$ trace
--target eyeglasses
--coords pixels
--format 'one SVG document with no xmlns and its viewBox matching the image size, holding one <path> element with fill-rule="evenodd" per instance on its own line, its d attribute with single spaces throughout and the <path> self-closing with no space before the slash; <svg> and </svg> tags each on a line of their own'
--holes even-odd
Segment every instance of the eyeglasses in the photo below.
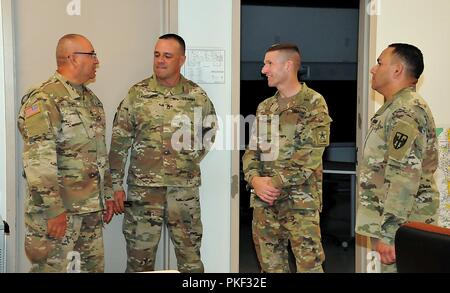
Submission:
<svg viewBox="0 0 450 293">
<path fill-rule="evenodd" d="M 88 55 L 89 55 L 93 58 L 97 59 L 97 53 L 95 52 L 73 52 L 72 54 Z"/>
</svg>

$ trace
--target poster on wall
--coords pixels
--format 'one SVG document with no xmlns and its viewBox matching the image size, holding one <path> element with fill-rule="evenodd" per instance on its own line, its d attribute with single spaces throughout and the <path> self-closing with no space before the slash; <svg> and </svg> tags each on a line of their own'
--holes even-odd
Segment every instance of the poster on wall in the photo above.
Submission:
<svg viewBox="0 0 450 293">
<path fill-rule="evenodd" d="M 225 84 L 225 49 L 207 48 L 187 48 L 186 53 L 186 61 L 182 71 L 185 77 L 199 84 Z"/>
<path fill-rule="evenodd" d="M 442 127 L 436 129 L 437 133 L 439 152 L 439 166 L 436 175 L 437 183 L 440 194 L 439 226 L 450 228 L 450 161 L 450 127 Z"/>
</svg>

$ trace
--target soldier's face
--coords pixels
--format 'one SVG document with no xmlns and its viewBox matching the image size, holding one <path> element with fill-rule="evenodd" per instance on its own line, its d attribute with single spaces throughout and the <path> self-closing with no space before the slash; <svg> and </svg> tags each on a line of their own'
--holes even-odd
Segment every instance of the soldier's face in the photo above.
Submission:
<svg viewBox="0 0 450 293">
<path fill-rule="evenodd" d="M 383 94 L 385 88 L 392 82 L 396 68 L 393 62 L 393 54 L 394 48 L 386 48 L 382 53 L 377 60 L 377 64 L 371 69 L 372 79 L 372 88 L 382 94 Z"/>
<path fill-rule="evenodd" d="M 90 80 L 95 79 L 97 66 L 99 65 L 99 61 L 95 54 L 75 54 L 76 61 L 79 79 L 84 83 Z M 79 44 L 78 49 L 77 47 L 77 52 L 90 53 L 95 53 L 94 49 L 91 43 L 87 39 L 82 39 Z"/>
<path fill-rule="evenodd" d="M 278 51 L 271 51 L 266 53 L 264 60 L 264 65 L 261 72 L 267 77 L 268 81 L 268 85 L 271 87 L 278 87 L 281 83 L 285 81 L 288 73 L 286 65 L 286 61 L 283 55 Z"/>
<path fill-rule="evenodd" d="M 158 80 L 164 84 L 164 81 L 172 79 L 179 76 L 181 67 L 182 67 L 185 61 L 185 57 L 183 54 L 181 47 L 176 40 L 170 39 L 159 39 L 155 47 L 153 69 L 156 76 Z"/>
</svg>

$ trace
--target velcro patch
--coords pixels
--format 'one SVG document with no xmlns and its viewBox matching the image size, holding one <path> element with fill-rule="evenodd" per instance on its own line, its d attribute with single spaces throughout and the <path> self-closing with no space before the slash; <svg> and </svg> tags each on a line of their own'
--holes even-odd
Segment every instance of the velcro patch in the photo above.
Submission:
<svg viewBox="0 0 450 293">
<path fill-rule="evenodd" d="M 330 135 L 329 130 L 327 127 L 318 127 L 313 130 L 313 133 L 315 144 L 319 146 L 328 146 L 329 144 Z"/>
<path fill-rule="evenodd" d="M 392 131 L 389 139 L 388 146 L 389 157 L 390 157 L 396 160 L 401 161 L 410 153 L 412 144 L 413 144 L 418 134 L 418 130 L 414 127 L 416 126 L 403 121 L 399 121 L 394 127 Z"/>
<path fill-rule="evenodd" d="M 24 111 L 25 118 L 24 125 L 28 136 L 31 137 L 38 136 L 50 132 L 50 124 L 48 116 L 45 111 L 42 110 L 43 106 L 40 101 L 27 108 Z"/>
<path fill-rule="evenodd" d="M 31 106 L 26 108 L 25 111 L 25 118 L 27 118 L 32 117 L 32 116 L 41 112 L 41 110 L 38 104 L 35 104 Z"/>
</svg>

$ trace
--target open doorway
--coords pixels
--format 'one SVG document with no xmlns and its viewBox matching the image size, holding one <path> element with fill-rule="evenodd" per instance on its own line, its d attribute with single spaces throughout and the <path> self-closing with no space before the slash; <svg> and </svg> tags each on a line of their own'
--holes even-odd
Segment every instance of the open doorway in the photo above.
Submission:
<svg viewBox="0 0 450 293">
<path fill-rule="evenodd" d="M 358 0 L 336 1 L 319 0 L 313 1 L 281 1 L 241 0 L 241 82 L 240 105 L 241 113 L 244 117 L 255 113 L 258 104 L 275 93 L 276 89 L 268 87 L 265 79 L 260 72 L 263 64 L 264 52 L 270 45 L 280 42 L 292 42 L 298 45 L 302 54 L 301 80 L 325 97 L 333 122 L 331 126 L 331 143 L 324 155 L 323 209 L 321 217 L 322 240 L 326 256 L 324 272 L 355 272 L 354 220 L 355 188 L 357 97 L 359 11 L 360 4 Z M 249 193 L 246 189 L 246 185 L 241 172 L 240 183 L 240 272 L 260 272 L 251 236 L 252 210 L 249 206 Z"/>
</svg>

